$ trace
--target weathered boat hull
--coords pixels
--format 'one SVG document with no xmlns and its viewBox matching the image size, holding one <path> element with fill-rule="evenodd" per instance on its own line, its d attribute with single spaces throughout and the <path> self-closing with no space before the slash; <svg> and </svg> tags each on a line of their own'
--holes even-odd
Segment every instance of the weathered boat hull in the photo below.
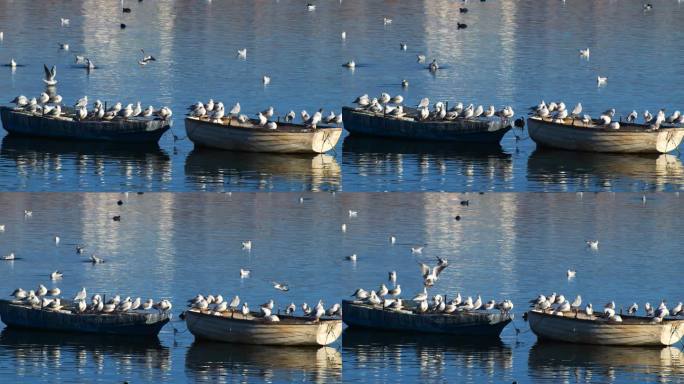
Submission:
<svg viewBox="0 0 684 384">
<path fill-rule="evenodd" d="M 338 339 L 342 331 L 342 320 L 330 319 L 323 319 L 319 322 L 292 322 L 284 321 L 284 317 L 281 317 L 281 322 L 273 323 L 253 319 L 249 320 L 242 318 L 241 313 L 235 313 L 234 317 L 226 316 L 219 316 L 207 313 L 201 313 L 192 310 L 184 312 L 185 319 L 188 329 L 197 339 L 233 343 L 263 345 L 301 346 L 323 346 L 331 344 Z"/>
<path fill-rule="evenodd" d="M 483 311 L 460 312 L 455 314 L 415 314 L 405 311 L 396 311 L 350 301 L 343 301 L 343 321 L 350 327 L 357 327 L 392 331 L 434 333 L 438 333 L 462 336 L 489 337 L 498 337 L 506 325 L 512 320 L 509 315 L 500 313 Z"/>
<path fill-rule="evenodd" d="M 498 143 L 511 127 L 508 121 L 497 118 L 457 119 L 453 121 L 416 121 L 412 119 L 396 118 L 355 108 L 343 107 L 342 111 L 345 129 L 353 135 L 362 135 L 414 140 L 463 142 L 464 143 Z"/>
<path fill-rule="evenodd" d="M 678 147 L 684 137 L 684 128 L 674 127 L 664 127 L 657 130 L 652 130 L 636 125 L 626 125 L 616 130 L 604 127 L 582 126 L 581 122 L 562 124 L 536 118 L 529 118 L 527 122 L 530 137 L 540 146 L 577 151 L 615 153 L 669 153 Z"/>
<path fill-rule="evenodd" d="M 162 135 L 171 127 L 171 120 L 153 120 L 140 118 L 122 119 L 117 119 L 110 121 L 99 121 L 89 120 L 79 121 L 71 119 L 50 117 L 19 111 L 6 107 L 0 107 L 0 115 L 4 129 L 11 134 L 16 135 L 32 136 L 85 141 L 102 141 L 136 143 L 142 143 L 157 142 Z"/>
<path fill-rule="evenodd" d="M 281 127 L 274 130 L 266 128 L 250 126 L 241 126 L 238 122 L 234 121 L 229 124 L 220 124 L 194 118 L 186 118 L 185 125 L 188 138 L 196 145 L 206 147 L 234 151 L 274 153 L 289 153 L 314 154 L 327 152 L 334 148 L 342 133 L 342 128 L 326 128 L 310 129 L 306 128 L 296 129 Z"/>
<path fill-rule="evenodd" d="M 110 335 L 149 336 L 156 336 L 164 325 L 169 321 L 169 314 L 131 312 L 110 314 L 75 314 L 62 311 L 55 311 L 44 309 L 35 309 L 25 305 L 16 304 L 5 300 L 0 300 L 0 320 L 9 327 L 13 328 L 43 330 L 48 331 Z"/>
<path fill-rule="evenodd" d="M 611 345 L 638 346 L 668 346 L 677 343 L 684 335 L 684 320 L 665 320 L 661 323 L 652 323 L 644 317 L 644 321 L 626 321 L 627 316 L 623 316 L 623 322 L 619 323 L 576 318 L 572 315 L 558 316 L 547 313 L 543 314 L 537 311 L 527 311 L 528 321 L 531 329 L 539 339 L 559 341 L 582 344 Z"/>
</svg>

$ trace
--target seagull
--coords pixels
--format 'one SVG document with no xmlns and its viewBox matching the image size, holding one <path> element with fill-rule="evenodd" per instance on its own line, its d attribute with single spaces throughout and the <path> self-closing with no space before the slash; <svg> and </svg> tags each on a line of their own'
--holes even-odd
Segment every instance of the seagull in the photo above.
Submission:
<svg viewBox="0 0 684 384">
<path fill-rule="evenodd" d="M 270 84 L 271 80 L 271 77 L 266 75 L 263 75 L 262 80 L 263 84 L 266 85 Z"/>
<path fill-rule="evenodd" d="M 61 50 L 63 50 L 68 51 L 69 49 L 69 44 L 67 43 L 58 43 L 59 46 Z"/>
<path fill-rule="evenodd" d="M 229 304 L 229 308 L 230 308 L 233 310 L 237 309 L 240 303 L 240 298 L 236 294 Z"/>
<path fill-rule="evenodd" d="M 296 310 L 296 306 L 292 301 L 289 306 L 286 308 L 285 313 L 288 315 L 293 315 Z"/>
<path fill-rule="evenodd" d="M 154 304 L 154 303 L 153 299 L 149 298 L 148 297 L 147 301 L 142 304 L 141 307 L 142 310 L 148 310 L 152 308 Z"/>
<path fill-rule="evenodd" d="M 350 69 L 354 69 L 356 65 L 355 61 L 353 60 L 351 60 L 343 64 L 343 67 L 350 68 Z"/>
<path fill-rule="evenodd" d="M 308 3 L 307 6 L 307 10 L 310 11 L 314 11 L 316 9 L 316 5 L 311 3 Z"/>
<path fill-rule="evenodd" d="M 567 278 L 569 279 L 573 279 L 576 275 L 576 270 L 572 270 L 568 269 L 567 272 Z"/>
<path fill-rule="evenodd" d="M 434 73 L 435 72 L 439 69 L 439 65 L 437 64 L 436 59 L 432 59 L 434 60 L 430 63 L 428 70 L 429 68 L 429 71 Z"/>
<path fill-rule="evenodd" d="M 389 277 L 388 279 L 393 282 L 396 282 L 397 278 L 397 274 L 396 271 L 390 271 L 388 275 Z"/>
<path fill-rule="evenodd" d="M 57 80 L 55 80 L 56 74 L 56 67 L 57 66 L 53 65 L 50 70 L 44 63 L 44 68 L 45 78 L 43 79 L 44 83 L 48 85 L 49 86 L 53 86 L 57 84 Z"/>
<path fill-rule="evenodd" d="M 346 33 L 347 32 L 343 31 L 341 33 L 341 38 L 342 40 L 346 40 Z"/>
<path fill-rule="evenodd" d="M 287 291 L 289 291 L 289 286 L 284 283 L 273 282 L 273 287 L 278 290 L 286 292 Z"/>
<path fill-rule="evenodd" d="M 9 65 L 11 68 L 15 68 L 17 67 L 17 63 L 12 57 L 9 64 Z"/>
<path fill-rule="evenodd" d="M 73 300 L 75 301 L 80 300 L 86 300 L 87 295 L 85 286 L 84 288 L 83 286 L 82 290 L 77 293 Z"/>
<path fill-rule="evenodd" d="M 70 19 L 66 18 L 60 18 L 61 24 L 62 26 L 69 25 L 70 21 Z"/>
<path fill-rule="evenodd" d="M 99 264 L 104 263 L 104 261 L 103 259 L 98 257 L 93 254 L 93 255 L 90 256 L 90 262 L 93 264 Z"/>
<path fill-rule="evenodd" d="M 347 226 L 346 228 L 346 224 L 342 224 L 341 227 L 342 232 L 346 232 Z"/>
<path fill-rule="evenodd" d="M 292 109 L 285 117 L 285 121 L 287 122 L 291 122 L 295 119 L 296 115 L 296 114 Z"/>
<path fill-rule="evenodd" d="M 399 283 L 396 287 L 388 291 L 387 294 L 398 298 L 402 291 L 400 286 Z M 395 281 L 397 280 L 392 280 Z"/>
<path fill-rule="evenodd" d="M 327 315 L 330 316 L 337 316 L 341 315 L 341 307 L 339 303 L 336 303 L 327 310 Z"/>
<path fill-rule="evenodd" d="M 14 253 L 13 252 L 7 255 L 3 256 L 2 255 L 2 260 L 8 261 L 15 260 L 16 258 Z"/>
<path fill-rule="evenodd" d="M 63 273 L 57 270 L 53 272 L 50 275 L 51 280 L 57 280 L 62 278 L 63 277 Z"/>
<path fill-rule="evenodd" d="M 241 49 L 239 49 L 237 50 L 237 54 L 238 58 L 245 59 L 247 58 L 247 49 L 245 48 Z"/>
<path fill-rule="evenodd" d="M 629 315 L 633 315 L 637 312 L 639 307 L 637 303 L 635 301 L 628 309 L 627 311 Z"/>
<path fill-rule="evenodd" d="M 388 25 L 393 23 L 392 22 L 393 20 L 389 18 L 385 17 L 383 19 L 384 25 Z"/>
<path fill-rule="evenodd" d="M 243 303 L 241 311 L 242 315 L 246 316 L 247 315 L 248 315 L 250 311 L 248 306 L 247 303 Z"/>
<path fill-rule="evenodd" d="M 411 247 L 411 250 L 412 254 L 422 254 L 422 252 L 424 248 L 423 246 L 419 246 L 415 247 Z"/>
<path fill-rule="evenodd" d="M 600 86 L 605 85 L 607 82 L 608 78 L 606 77 L 597 76 L 597 85 Z"/>
<path fill-rule="evenodd" d="M 352 261 L 352 262 L 356 262 L 357 260 L 357 255 L 355 254 L 351 254 L 353 255 L 347 256 L 346 255 L 345 260 Z"/>
<path fill-rule="evenodd" d="M 86 60 L 85 67 L 88 71 L 96 68 L 94 63 L 88 58 L 86 58 Z"/>
<path fill-rule="evenodd" d="M 252 244 L 251 240 L 247 240 L 242 242 L 242 249 L 247 250 L 251 250 L 252 246 Z"/>
<path fill-rule="evenodd" d="M 234 116 L 239 114 L 241 110 L 241 107 L 239 102 L 237 102 L 232 108 L 230 111 L 230 115 Z"/>
<path fill-rule="evenodd" d="M 573 310 L 577 311 L 581 305 L 582 301 L 582 299 L 580 295 L 577 295 L 573 302 L 570 305 Z"/>
<path fill-rule="evenodd" d="M 636 110 L 634 110 L 627 116 L 626 120 L 631 123 L 636 121 L 638 117 L 638 114 Z"/>
<path fill-rule="evenodd" d="M 590 49 L 588 48 L 584 49 L 579 49 L 579 55 L 584 58 L 589 58 L 590 54 Z"/>
<path fill-rule="evenodd" d="M 240 277 L 242 278 L 246 278 L 250 277 L 251 271 L 252 270 L 248 270 L 240 268 Z"/>
<path fill-rule="evenodd" d="M 403 88 L 407 88 L 409 85 L 409 84 L 408 80 L 404 79 L 403 79 L 401 83 L 401 84 Z"/>
<path fill-rule="evenodd" d="M 587 240 L 586 243 L 588 247 L 594 250 L 597 250 L 599 245 L 599 241 L 597 240 Z"/>
<path fill-rule="evenodd" d="M 402 51 L 406 51 L 407 49 L 407 44 L 402 42 L 401 44 L 400 42 L 400 48 Z"/>
<path fill-rule="evenodd" d="M 141 49 L 143 56 L 142 62 L 146 63 L 150 61 L 156 61 L 156 58 L 150 55 L 146 55 L 144 49 Z"/>
<path fill-rule="evenodd" d="M 582 111 L 582 107 L 581 103 L 577 103 L 577 104 L 573 109 L 570 115 L 574 118 L 579 117 Z"/>
<path fill-rule="evenodd" d="M 412 301 L 417 302 L 423 301 L 427 301 L 428 296 L 427 293 L 427 288 L 424 287 L 422 292 L 418 294 L 412 298 Z"/>
<path fill-rule="evenodd" d="M 357 298 L 355 299 L 360 300 L 367 299 L 369 296 L 368 292 L 361 288 L 358 288 L 351 296 Z"/>
<path fill-rule="evenodd" d="M 418 105 L 417 108 L 428 108 L 429 106 L 429 98 L 426 97 L 426 98 L 421 99 L 421 100 Z"/>
</svg>

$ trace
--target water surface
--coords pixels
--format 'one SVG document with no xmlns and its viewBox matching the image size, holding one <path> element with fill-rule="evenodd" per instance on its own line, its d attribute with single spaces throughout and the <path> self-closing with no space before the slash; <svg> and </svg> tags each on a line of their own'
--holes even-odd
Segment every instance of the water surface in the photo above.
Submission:
<svg viewBox="0 0 684 384">
<path fill-rule="evenodd" d="M 510 1 L 469 2 L 467 15 L 458 13 L 462 3 L 445 0 L 400 2 L 351 0 L 320 2 L 312 13 L 298 0 L 224 1 L 160 1 L 126 2 L 133 13 L 122 14 L 119 2 L 97 0 L 63 1 L 39 7 L 30 2 L 5 1 L 0 4 L 0 28 L 5 38 L 0 44 L 0 63 L 13 58 L 23 65 L 15 70 L 0 66 L 0 96 L 9 101 L 18 94 L 37 96 L 42 90 L 43 63 L 58 65 L 58 92 L 70 103 L 86 94 L 92 99 L 171 106 L 175 112 L 175 127 L 153 148 L 100 148 L 67 143 L 3 140 L 0 146 L 0 190 L 39 191 L 119 191 L 123 189 L 159 191 L 290 191 L 313 190 L 369 191 L 638 191 L 680 190 L 684 184 L 681 154 L 657 157 L 611 156 L 539 151 L 524 132 L 509 132 L 499 144 L 485 149 L 459 148 L 449 143 L 420 145 L 345 137 L 324 161 L 305 161 L 299 157 L 203 153 L 186 140 L 182 116 L 187 106 L 199 100 L 222 100 L 229 108 L 239 100 L 245 113 L 253 114 L 273 104 L 277 115 L 321 108 L 337 112 L 361 93 L 403 95 L 409 105 L 423 98 L 497 106 L 512 105 L 519 116 L 541 100 L 563 100 L 571 107 L 579 101 L 593 117 L 613 106 L 622 117 L 633 110 L 681 109 L 684 91 L 675 85 L 683 82 L 684 56 L 676 54 L 684 37 L 682 4 L 673 0 L 653 1 L 654 9 L 644 13 L 641 2 L 592 0 L 532 2 Z M 101 67 L 89 73 L 73 64 L 74 54 L 85 54 Z M 434 76 L 415 58 L 419 53 L 438 60 L 442 67 Z M 158 60 L 140 67 L 141 47 Z M 354 72 L 340 66 L 352 58 L 359 64 Z M 590 47 L 590 60 L 579 58 L 578 49 Z M 609 77 L 606 87 L 596 87 L 597 75 Z M 236 57 L 240 48 L 249 50 L 246 61 Z M 70 52 L 60 51 L 58 42 L 70 43 Z M 267 73 L 272 83 L 265 87 L 260 80 Z M 60 26 L 60 18 L 69 16 L 70 26 Z M 456 21 L 468 24 L 468 29 L 456 30 Z M 409 88 L 400 87 L 402 79 L 409 80 Z M 394 20 L 391 25 L 383 25 L 384 17 Z M 399 49 L 400 41 L 408 45 L 406 52 Z"/>
<path fill-rule="evenodd" d="M 34 290 L 39 283 L 60 288 L 68 299 L 84 286 L 93 294 L 170 298 L 174 304 L 174 320 L 163 329 L 157 342 L 144 344 L 118 340 L 38 334 L 5 330 L 0 334 L 0 379 L 24 382 L 107 382 L 142 379 L 168 383 L 189 381 L 218 382 L 268 381 L 347 382 L 514 382 L 636 382 L 682 380 L 681 345 L 671 349 L 616 348 L 539 344 L 521 317 L 527 301 L 540 293 L 559 292 L 571 298 L 578 294 L 597 308 L 612 299 L 621 307 L 666 299 L 673 305 L 682 299 L 680 291 L 682 238 L 673 234 L 684 224 L 677 208 L 682 204 L 676 194 L 638 194 L 585 194 L 309 193 L 169 193 L 121 194 L 1 193 L 0 198 L 0 223 L 7 227 L 0 235 L 0 254 L 15 253 L 19 260 L 0 263 L 1 290 L 8 293 L 17 287 Z M 259 348 L 195 342 L 178 317 L 185 301 L 199 292 L 241 297 L 253 308 L 273 297 L 278 307 L 323 299 L 327 306 L 348 297 L 356 288 L 375 289 L 387 281 L 387 271 L 395 270 L 406 297 L 421 290 L 418 261 L 434 265 L 437 256 L 448 258 L 449 264 L 430 294 L 482 296 L 483 300 L 511 298 L 516 319 L 504 330 L 500 341 L 483 343 L 448 338 L 347 330 L 341 340 L 326 349 Z M 285 294 L 272 288 L 272 281 L 289 283 L 291 290 Z M 92 252 L 106 261 L 95 266 L 85 261 Z M 64 279 L 51 283 L 48 275 L 55 270 L 63 271 Z M 599 239 L 599 250 L 587 249 L 585 240 Z M 251 269 L 251 278 L 240 279 L 239 268 Z M 252 240 L 252 251 L 242 250 L 241 241 Z M 576 279 L 567 280 L 566 269 L 577 269 Z M 423 254 L 412 254 L 411 247 L 424 244 Z M 86 247 L 84 255 L 75 254 L 76 243 Z M 34 211 L 31 218 L 24 217 L 24 208 Z M 355 252 L 356 264 L 344 259 Z M 390 245 L 389 235 L 397 236 L 396 245 Z M 358 211 L 358 217 L 349 217 L 348 210 Z"/>
</svg>

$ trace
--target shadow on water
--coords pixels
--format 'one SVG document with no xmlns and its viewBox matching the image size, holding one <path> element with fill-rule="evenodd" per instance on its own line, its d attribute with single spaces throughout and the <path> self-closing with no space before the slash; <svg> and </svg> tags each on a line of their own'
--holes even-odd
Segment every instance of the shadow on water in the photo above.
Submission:
<svg viewBox="0 0 684 384">
<path fill-rule="evenodd" d="M 194 381 L 208 381 L 215 382 L 218 377 L 231 373 L 249 376 L 257 376 L 267 378 L 274 375 L 278 371 L 277 377 L 283 379 L 287 378 L 301 380 L 302 374 L 307 377 L 307 381 L 324 382 L 341 378 L 342 372 L 342 359 L 339 351 L 330 347 L 288 347 L 244 345 L 195 340 L 187 351 L 185 362 L 186 372 Z"/>
<path fill-rule="evenodd" d="M 513 367 L 513 353 L 510 347 L 503 343 L 499 338 L 467 339 L 446 335 L 391 332 L 348 328 L 344 331 L 342 342 L 344 353 L 352 355 L 351 360 L 354 364 L 381 364 L 387 367 L 396 366 L 419 366 L 421 370 L 426 369 L 427 374 L 432 378 L 441 377 L 447 363 L 447 356 L 449 366 L 455 362 L 457 369 L 479 369 L 484 370 L 486 376 L 507 375 Z"/>
<path fill-rule="evenodd" d="M 169 157 L 156 143 L 118 143 L 95 141 L 74 141 L 45 138 L 38 138 L 9 134 L 3 138 L 0 154 L 3 158 L 17 158 L 23 156 L 29 156 L 35 158 L 65 155 L 66 156 L 83 155 L 109 157 L 121 159 L 138 160 L 154 159 L 158 162 L 162 163 L 171 161 Z"/>
<path fill-rule="evenodd" d="M 684 178 L 684 166 L 679 158 L 671 154 L 651 155 L 637 155 L 579 152 L 568 151 L 543 148 L 536 148 L 529 158 L 527 165 L 529 180 L 558 185 L 578 183 L 585 186 L 602 185 L 610 185 L 622 178 L 634 179 L 645 183 L 647 188 L 660 190 L 667 184 L 681 185 Z"/>
<path fill-rule="evenodd" d="M 546 379 L 552 381 L 559 381 L 563 378 L 574 378 L 579 381 L 589 381 L 593 376 L 595 380 L 604 382 L 613 380 L 622 374 L 634 381 L 655 381 L 659 379 L 667 379 L 684 373 L 684 358 L 680 349 L 672 347 L 659 348 L 583 345 L 544 341 L 538 341 L 530 350 L 528 360 L 529 370 L 532 377 Z M 638 378 L 633 375 L 649 375 L 649 378 Z"/>
<path fill-rule="evenodd" d="M 85 335 L 5 328 L 0 334 L 0 359 L 10 359 L 16 367 L 31 365 L 38 363 L 43 364 L 47 361 L 48 365 L 67 369 L 87 366 L 97 371 L 111 364 L 129 364 L 135 366 L 137 370 L 162 371 L 168 371 L 171 367 L 170 351 L 162 345 L 157 337 L 147 338 L 94 335 Z"/>
<path fill-rule="evenodd" d="M 287 183 L 306 185 L 306 190 L 335 190 L 340 186 L 341 169 L 334 157 L 325 154 L 317 155 L 277 154 L 224 151 L 206 148 L 194 148 L 188 155 L 185 161 L 185 173 L 188 180 L 193 183 L 212 184 L 219 186 L 226 184 L 267 184 L 274 179 L 283 179 Z M 304 189 L 300 187 L 295 190 Z"/>
</svg>

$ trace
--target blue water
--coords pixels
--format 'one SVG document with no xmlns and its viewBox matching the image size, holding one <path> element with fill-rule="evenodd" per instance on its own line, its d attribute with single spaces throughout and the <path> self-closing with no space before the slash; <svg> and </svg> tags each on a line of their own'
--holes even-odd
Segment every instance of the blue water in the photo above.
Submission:
<svg viewBox="0 0 684 384">
<path fill-rule="evenodd" d="M 524 132 L 509 132 L 499 145 L 484 149 L 368 140 L 346 137 L 323 159 L 218 153 L 194 149 L 185 136 L 182 118 L 185 107 L 198 100 L 220 99 L 229 107 L 239 100 L 245 112 L 252 114 L 273 104 L 277 114 L 322 108 L 338 112 L 360 94 L 400 93 L 410 105 L 423 97 L 496 106 L 512 105 L 519 116 L 541 100 L 563 100 L 571 107 L 579 101 L 592 116 L 614 106 L 623 117 L 632 110 L 667 108 L 669 112 L 681 107 L 684 57 L 678 54 L 684 34 L 682 4 L 673 0 L 655 0 L 653 11 L 644 12 L 640 1 L 504 1 L 468 2 L 469 13 L 459 14 L 460 1 L 374 1 L 352 0 L 318 2 L 316 11 L 308 12 L 302 1 L 125 1 L 133 13 L 123 14 L 117 1 L 61 1 L 40 5 L 23 1 L 0 1 L 1 63 L 15 58 L 22 68 L 0 67 L 0 97 L 7 102 L 18 94 L 37 96 L 42 90 L 43 63 L 58 65 L 58 91 L 69 104 L 87 94 L 93 99 L 171 106 L 175 112 L 174 132 L 166 134 L 155 148 L 139 149 L 4 138 L 0 144 L 0 191 L 103 191 L 138 190 L 161 191 L 291 191 L 314 190 L 363 191 L 665 191 L 682 190 L 684 169 L 679 152 L 657 158 L 539 151 Z M 418 53 L 438 60 L 442 67 L 434 76 L 415 60 Z M 74 54 L 88 55 L 99 68 L 89 73 L 73 64 Z M 141 47 L 158 60 L 140 67 Z M 353 58 L 360 65 L 352 72 L 340 65 Z M 590 60 L 579 58 L 578 49 L 590 47 Z M 597 75 L 609 77 L 606 87 L 596 87 Z M 248 48 L 247 60 L 236 58 L 240 48 Z M 59 50 L 60 41 L 70 43 L 70 52 Z M 265 73 L 273 79 L 267 87 L 260 82 Z M 70 17 L 70 26 L 60 26 L 60 17 Z M 457 30 L 455 22 L 466 22 L 468 29 Z M 409 88 L 401 89 L 401 79 L 409 80 Z M 394 19 L 391 25 L 383 25 L 384 16 Z M 406 52 L 399 49 L 400 41 L 408 44 Z"/>
<path fill-rule="evenodd" d="M 666 299 L 673 305 L 680 300 L 682 236 L 674 235 L 684 222 L 676 207 L 681 206 L 680 196 L 673 194 L 648 194 L 644 204 L 641 194 L 564 194 L 312 193 L 170 193 L 120 194 L 0 193 L 0 223 L 7 227 L 0 235 L 0 254 L 15 253 L 19 260 L 0 263 L 3 291 L 9 293 L 15 288 L 34 289 L 40 283 L 61 288 L 67 299 L 85 285 L 90 293 L 172 299 L 174 320 L 162 330 L 157 343 L 132 343 L 125 341 L 3 331 L 0 335 L 0 381 L 37 382 L 105 382 L 128 381 L 185 382 L 282 382 L 286 381 L 407 382 L 636 382 L 681 380 L 684 367 L 680 349 L 609 348 L 539 344 L 522 318 L 526 302 L 540 293 L 558 292 L 572 298 L 577 294 L 598 307 L 613 299 L 621 307 Z M 442 337 L 414 336 L 349 330 L 327 350 L 264 348 L 196 343 L 178 318 L 185 301 L 200 292 L 240 297 L 254 307 L 273 297 L 278 307 L 323 299 L 329 305 L 348 297 L 357 288 L 374 289 L 387 280 L 387 272 L 395 269 L 405 296 L 411 296 L 422 288 L 417 262 L 436 263 L 436 256 L 448 258 L 450 264 L 430 293 L 482 295 L 484 300 L 512 298 L 516 320 L 504 330 L 500 342 L 464 342 Z M 285 294 L 272 288 L 272 281 L 287 282 L 292 289 Z M 83 261 L 93 252 L 106 260 L 97 266 Z M 59 268 L 64 274 L 62 281 L 50 282 L 49 273 Z M 590 239 L 600 240 L 597 252 L 587 248 L 585 242 Z M 252 277 L 240 280 L 239 268 L 251 269 Z M 412 254 L 410 247 L 424 243 L 423 254 Z M 577 269 L 576 279 L 567 281 L 566 269 Z M 253 241 L 249 253 L 240 247 L 243 240 Z M 83 255 L 75 254 L 76 243 L 87 247 Z M 390 233 L 398 238 L 395 246 L 388 243 Z M 33 216 L 25 219 L 23 209 L 32 209 Z M 356 252 L 356 264 L 344 259 Z M 349 209 L 358 211 L 358 216 L 349 218 Z M 60 245 L 54 245 L 53 236 L 61 237 Z M 114 215 L 121 215 L 121 222 L 111 221 Z"/>
</svg>

